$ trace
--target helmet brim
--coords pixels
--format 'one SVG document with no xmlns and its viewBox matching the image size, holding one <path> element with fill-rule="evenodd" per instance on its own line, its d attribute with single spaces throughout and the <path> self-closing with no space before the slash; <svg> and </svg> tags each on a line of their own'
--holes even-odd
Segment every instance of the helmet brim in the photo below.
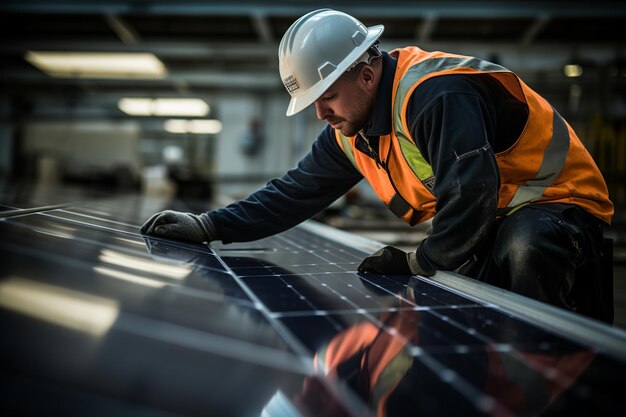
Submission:
<svg viewBox="0 0 626 417">
<path fill-rule="evenodd" d="M 349 67 L 375 43 L 384 31 L 384 25 L 377 25 L 367 28 L 368 33 L 364 41 L 356 48 L 342 61 L 339 64 L 335 70 L 325 78 L 317 83 L 306 91 L 299 95 L 291 98 L 286 114 L 288 116 L 295 115 L 316 101 Z"/>
</svg>

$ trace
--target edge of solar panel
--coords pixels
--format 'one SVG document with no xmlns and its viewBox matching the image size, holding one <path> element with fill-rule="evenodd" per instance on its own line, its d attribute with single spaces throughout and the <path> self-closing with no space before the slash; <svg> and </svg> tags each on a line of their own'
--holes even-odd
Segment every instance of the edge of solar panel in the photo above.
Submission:
<svg viewBox="0 0 626 417">
<path fill-rule="evenodd" d="M 459 294 L 478 302 L 498 308 L 532 324 L 573 339 L 598 351 L 602 351 L 622 360 L 626 359 L 626 331 L 619 328 L 611 327 L 601 322 L 534 300 L 519 295 L 473 279 L 449 271 L 439 271 L 432 277 L 428 278 L 420 276 L 415 276 L 421 280 Z M 342 244 L 349 241 L 352 248 L 369 253 L 383 247 L 383 243 L 334 228 L 321 223 L 309 220 L 297 226 L 309 232 Z"/>
</svg>

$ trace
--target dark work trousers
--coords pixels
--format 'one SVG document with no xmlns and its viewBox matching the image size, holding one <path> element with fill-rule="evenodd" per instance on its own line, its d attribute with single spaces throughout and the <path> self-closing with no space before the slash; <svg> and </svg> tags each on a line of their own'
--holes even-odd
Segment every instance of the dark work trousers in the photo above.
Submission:
<svg viewBox="0 0 626 417">
<path fill-rule="evenodd" d="M 603 239 L 603 222 L 576 206 L 567 204 L 533 204 L 520 209 L 508 216 L 498 220 L 488 240 L 468 263 L 459 268 L 459 273 L 549 304 L 566 309 L 609 323 L 613 323 L 613 306 L 612 245 Z"/>
</svg>

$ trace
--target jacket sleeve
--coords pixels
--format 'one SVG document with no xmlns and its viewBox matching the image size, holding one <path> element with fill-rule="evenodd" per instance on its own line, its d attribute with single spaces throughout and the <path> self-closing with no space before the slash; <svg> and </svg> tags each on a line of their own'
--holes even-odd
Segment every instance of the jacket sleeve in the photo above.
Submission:
<svg viewBox="0 0 626 417">
<path fill-rule="evenodd" d="M 362 177 L 345 155 L 335 139 L 333 130 L 328 125 L 318 137 L 311 150 L 296 166 L 280 178 L 272 179 L 264 187 L 242 200 L 233 203 L 224 208 L 207 212 L 219 240 L 225 243 L 255 240 L 281 232 L 311 217 L 329 205 L 353 187 Z"/>
<path fill-rule="evenodd" d="M 444 270 L 454 270 L 469 260 L 488 235 L 495 222 L 499 184 L 499 173 L 492 148 L 495 125 L 495 113 L 485 102 L 479 94 L 474 94 L 464 88 L 453 88 L 438 93 L 424 105 L 409 105 L 408 123 L 412 135 L 420 151 L 431 165 L 436 179 L 433 191 L 436 198 L 436 214 L 433 220 L 431 234 L 418 245 L 416 255 L 417 264 L 423 271 Z"/>
</svg>

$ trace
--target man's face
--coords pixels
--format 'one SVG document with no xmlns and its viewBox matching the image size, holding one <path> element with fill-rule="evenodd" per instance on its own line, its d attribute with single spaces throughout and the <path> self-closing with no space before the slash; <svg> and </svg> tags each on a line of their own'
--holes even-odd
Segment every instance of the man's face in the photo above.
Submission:
<svg viewBox="0 0 626 417">
<path fill-rule="evenodd" d="M 335 129 L 339 129 L 344 136 L 353 136 L 363 129 L 369 120 L 374 96 L 371 90 L 367 88 L 362 79 L 360 74 L 353 74 L 347 73 L 343 75 L 314 103 L 316 108 L 317 116 L 320 120 L 325 120 Z M 360 68 L 356 68 L 352 71 L 362 70 Z"/>
</svg>

